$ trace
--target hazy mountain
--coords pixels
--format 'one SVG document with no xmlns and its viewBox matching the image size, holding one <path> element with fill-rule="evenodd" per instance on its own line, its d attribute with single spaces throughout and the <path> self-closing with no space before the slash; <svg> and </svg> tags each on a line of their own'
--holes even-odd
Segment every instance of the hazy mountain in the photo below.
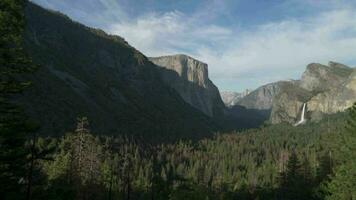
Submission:
<svg viewBox="0 0 356 200">
<path fill-rule="evenodd" d="M 252 92 L 252 90 L 246 89 L 245 91 L 240 93 L 236 92 L 228 91 L 222 91 L 221 94 L 222 99 L 225 105 L 229 107 L 236 105 L 239 101 L 251 92 Z"/>
<path fill-rule="evenodd" d="M 303 74 L 301 80 L 293 83 L 287 84 L 280 88 L 280 91 L 274 100 L 272 109 L 271 118 L 271 123 L 278 123 L 282 122 L 295 123 L 300 117 L 303 104 L 306 103 L 307 116 L 307 120 L 320 120 L 324 114 L 329 114 L 343 111 L 352 105 L 356 100 L 356 70 L 345 65 L 333 62 L 329 62 L 329 64 L 325 65 L 314 63 L 308 65 L 305 72 Z"/>
<path fill-rule="evenodd" d="M 245 107 L 249 109 L 266 110 L 270 110 L 272 106 L 273 99 L 278 93 L 282 84 L 289 81 L 280 81 L 278 82 L 272 83 L 264 85 L 258 88 L 251 92 L 240 100 L 237 104 Z"/>
<path fill-rule="evenodd" d="M 208 65 L 202 62 L 185 55 L 173 55 L 169 56 L 164 56 L 160 57 L 150 58 L 151 61 L 163 69 L 160 71 L 164 81 L 178 92 L 183 99 L 189 104 L 205 113 L 207 115 L 212 117 L 215 116 L 220 116 L 224 114 L 225 107 L 221 99 L 220 94 L 218 89 L 208 77 Z"/>
<path fill-rule="evenodd" d="M 27 26 L 25 38 L 26 47 L 35 62 L 41 66 L 38 72 L 31 76 L 33 87 L 18 100 L 25 104 L 29 114 L 41 122 L 42 127 L 41 132 L 50 135 L 62 134 L 65 130 L 72 130 L 77 116 L 88 116 L 95 132 L 101 134 L 146 134 L 147 136 L 158 135 L 163 139 L 188 137 L 192 138 L 209 134 L 217 126 L 205 115 L 185 102 L 175 90 L 168 86 L 161 76 L 162 69 L 152 63 L 142 54 L 131 46 L 122 38 L 118 36 L 109 35 L 100 30 L 89 28 L 73 21 L 60 13 L 46 10 L 29 2 L 26 12 Z M 203 71 L 203 77 L 192 77 L 200 80 L 196 80 L 207 88 L 213 87 L 206 95 L 216 96 L 204 108 L 207 114 L 213 114 L 215 109 L 220 109 L 220 99 L 219 93 L 207 77 L 207 71 Z M 207 67 L 201 63 L 200 67 Z"/>
</svg>

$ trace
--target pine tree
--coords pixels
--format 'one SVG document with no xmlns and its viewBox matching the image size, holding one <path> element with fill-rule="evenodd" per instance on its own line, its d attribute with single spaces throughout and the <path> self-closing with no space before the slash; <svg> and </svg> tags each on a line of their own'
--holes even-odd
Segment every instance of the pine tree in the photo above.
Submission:
<svg viewBox="0 0 356 200">
<path fill-rule="evenodd" d="M 300 188 L 301 196 L 305 197 L 303 198 L 306 199 L 311 199 L 312 195 L 312 190 L 314 186 L 314 178 L 312 174 L 312 171 L 310 163 L 307 157 L 305 155 L 304 158 L 302 162 L 300 170 L 301 172 L 301 176 L 302 176 Z"/>
<path fill-rule="evenodd" d="M 332 164 L 331 156 L 331 152 L 326 152 L 328 153 L 324 153 L 324 155 L 320 158 L 318 170 L 317 168 L 317 175 L 316 180 L 318 184 L 319 184 L 324 181 L 327 181 L 332 172 L 333 165 Z"/>
<path fill-rule="evenodd" d="M 22 75 L 31 72 L 36 68 L 24 51 L 22 42 L 25 23 L 24 14 L 25 0 L 2 0 L 0 3 L 0 114 L 0 192 L 5 199 L 17 198 L 23 192 L 26 174 L 26 158 L 27 154 L 25 144 L 27 133 L 32 132 L 31 126 L 28 121 L 21 108 L 13 102 L 15 95 L 22 92 L 31 83 L 24 81 L 20 81 Z"/>
<path fill-rule="evenodd" d="M 78 198 L 85 198 L 99 193 L 94 192 L 99 188 L 93 186 L 97 185 L 99 179 L 101 179 L 100 176 L 101 151 L 99 141 L 90 133 L 89 124 L 87 117 L 79 117 L 77 120 L 77 127 L 74 135 L 70 138 L 72 139 L 71 146 L 72 168 L 75 175 L 75 183 L 74 183 L 77 187 L 77 192 Z"/>
<path fill-rule="evenodd" d="M 352 107 L 349 112 L 349 117 L 345 133 L 341 137 L 341 141 L 339 145 L 342 150 L 344 158 L 343 159 L 344 163 L 336 169 L 335 174 L 327 185 L 327 190 L 330 194 L 326 199 L 332 200 L 341 199 L 345 199 L 349 200 L 356 199 L 356 138 L 356 102 Z"/>
<path fill-rule="evenodd" d="M 301 193 L 301 189 L 303 182 L 303 176 L 301 172 L 301 165 L 297 155 L 295 151 L 293 150 L 290 156 L 287 164 L 287 168 L 285 172 L 282 172 L 281 176 L 280 189 L 280 194 L 282 199 L 294 200 L 298 200 L 302 199 Z"/>
</svg>

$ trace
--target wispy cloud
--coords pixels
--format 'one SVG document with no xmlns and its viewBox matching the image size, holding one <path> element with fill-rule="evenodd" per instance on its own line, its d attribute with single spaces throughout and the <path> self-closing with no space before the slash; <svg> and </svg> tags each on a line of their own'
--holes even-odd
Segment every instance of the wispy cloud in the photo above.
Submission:
<svg viewBox="0 0 356 200">
<path fill-rule="evenodd" d="M 351 10 L 341 10 L 338 11 L 323 13 L 316 17 L 307 19 L 301 21 L 293 20 L 288 20 L 275 23 L 270 23 L 259 26 L 254 30 L 241 33 L 237 33 L 238 37 L 232 38 L 222 54 L 213 64 L 224 63 L 225 67 L 221 67 L 222 70 L 217 70 L 213 73 L 219 77 L 233 76 L 235 75 L 253 73 L 259 70 L 268 70 L 275 71 L 279 73 L 288 72 L 288 70 L 298 69 L 311 62 L 325 62 L 329 60 L 337 60 L 346 62 L 350 62 L 354 57 L 353 49 L 356 47 L 356 34 L 355 30 L 356 24 L 356 14 Z M 210 58 L 203 55 L 207 52 L 203 52 L 198 55 L 206 59 Z M 213 48 L 208 50 L 214 52 Z"/>
<path fill-rule="evenodd" d="M 239 79 L 257 79 L 258 83 L 298 77 L 308 63 L 313 62 L 320 62 L 325 63 L 330 60 L 349 63 L 353 61 L 356 44 L 356 11 L 349 9 L 344 9 L 323 13 L 312 17 L 299 20 L 291 19 L 260 25 L 251 30 L 238 30 L 215 25 L 200 25 L 194 20 L 189 19 L 183 13 L 175 12 L 160 14 L 153 14 L 142 16 L 133 22 L 116 24 L 111 27 L 110 32 L 122 35 L 132 44 L 149 56 L 186 52 L 208 63 L 212 79 L 234 78 Z"/>
<path fill-rule="evenodd" d="M 205 25 L 199 24 L 182 13 L 177 11 L 162 13 L 164 14 L 151 13 L 144 15 L 132 21 L 113 24 L 109 29 L 109 32 L 123 36 L 134 46 L 149 56 L 158 56 L 163 54 L 184 53 L 194 54 L 198 48 L 211 47 L 218 44 L 231 37 L 232 31 L 226 28 L 216 25 Z"/>
</svg>

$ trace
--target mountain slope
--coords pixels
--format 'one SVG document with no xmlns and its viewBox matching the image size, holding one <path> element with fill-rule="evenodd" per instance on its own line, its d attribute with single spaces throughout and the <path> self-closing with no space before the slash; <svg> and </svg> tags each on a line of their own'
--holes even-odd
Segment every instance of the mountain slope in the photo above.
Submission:
<svg viewBox="0 0 356 200">
<path fill-rule="evenodd" d="M 251 92 L 253 91 L 246 89 L 245 91 L 241 93 L 229 91 L 222 91 L 221 94 L 222 99 L 225 105 L 229 107 L 236 105 L 242 99 L 246 96 Z"/>
<path fill-rule="evenodd" d="M 243 106 L 249 109 L 266 110 L 270 110 L 272 106 L 273 98 L 279 93 L 280 89 L 280 87 L 288 81 L 280 81 L 278 82 L 272 83 L 264 85 L 251 92 L 247 95 L 237 102 L 238 105 Z"/>
<path fill-rule="evenodd" d="M 29 3 L 26 10 L 27 28 L 25 38 L 26 48 L 35 62 L 41 66 L 40 70 L 32 76 L 33 86 L 20 100 L 26 105 L 26 111 L 32 116 L 40 121 L 42 126 L 41 132 L 50 135 L 62 134 L 65 130 L 72 130 L 77 116 L 84 115 L 89 117 L 94 131 L 100 134 L 132 134 L 148 136 L 157 135 L 162 139 L 167 139 L 187 137 L 199 137 L 209 133 L 216 128 L 213 122 L 206 116 L 183 101 L 179 94 L 164 83 L 160 77 L 159 68 L 153 64 L 142 54 L 136 50 L 120 37 L 109 35 L 100 30 L 92 29 L 72 21 L 67 17 L 59 13 L 43 9 L 36 5 Z"/>
<path fill-rule="evenodd" d="M 329 64 L 325 65 L 314 63 L 308 65 L 305 72 L 303 74 L 301 80 L 281 88 L 280 92 L 275 98 L 272 108 L 271 119 L 271 123 L 279 123 L 283 122 L 294 123 L 300 118 L 302 106 L 306 102 L 307 114 L 307 120 L 320 120 L 324 114 L 328 114 L 341 112 L 350 107 L 356 100 L 356 69 L 349 67 L 345 65 L 333 62 L 329 62 Z"/>
<path fill-rule="evenodd" d="M 200 110 L 210 117 L 223 115 L 225 107 L 223 103 L 218 89 L 208 77 L 208 66 L 204 63 L 185 55 L 173 55 L 171 56 L 153 57 L 149 59 L 158 66 L 162 67 L 161 72 L 164 81 L 178 92 L 183 99 L 188 103 L 194 107 Z"/>
</svg>

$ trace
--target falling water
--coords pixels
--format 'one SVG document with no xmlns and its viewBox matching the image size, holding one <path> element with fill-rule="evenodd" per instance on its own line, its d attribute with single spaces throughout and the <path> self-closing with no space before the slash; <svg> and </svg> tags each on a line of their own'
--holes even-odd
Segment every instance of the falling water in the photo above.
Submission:
<svg viewBox="0 0 356 200">
<path fill-rule="evenodd" d="M 293 126 L 297 126 L 304 123 L 306 120 L 305 119 L 305 115 L 306 103 L 303 104 L 303 105 L 301 117 L 300 121 L 299 121 Z"/>
</svg>

